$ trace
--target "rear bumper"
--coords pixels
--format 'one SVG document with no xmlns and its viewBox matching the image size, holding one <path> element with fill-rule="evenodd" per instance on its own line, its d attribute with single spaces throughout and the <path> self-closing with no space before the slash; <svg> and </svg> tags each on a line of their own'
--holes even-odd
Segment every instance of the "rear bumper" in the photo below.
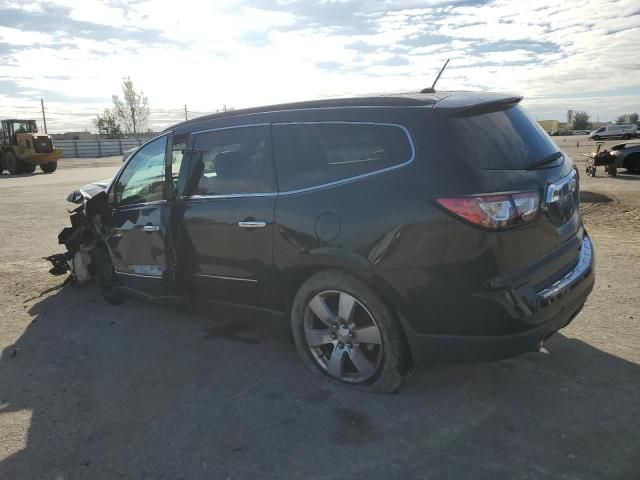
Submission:
<svg viewBox="0 0 640 480">
<path fill-rule="evenodd" d="M 593 288 L 595 280 L 594 266 L 595 258 L 593 247 L 587 234 L 583 236 L 579 260 L 573 268 L 559 279 L 537 291 L 534 307 L 518 308 L 521 313 L 516 322 L 528 324 L 532 327 L 516 333 L 490 336 L 474 335 L 435 335 L 416 332 L 407 322 L 403 320 L 405 331 L 415 366 L 419 367 L 431 364 L 445 362 L 460 362 L 494 360 L 511 357 L 534 350 L 545 340 L 559 330 L 569 324 L 580 311 Z M 521 299 L 515 290 L 511 295 L 517 305 Z M 523 301 L 518 307 L 526 306 Z"/>
</svg>

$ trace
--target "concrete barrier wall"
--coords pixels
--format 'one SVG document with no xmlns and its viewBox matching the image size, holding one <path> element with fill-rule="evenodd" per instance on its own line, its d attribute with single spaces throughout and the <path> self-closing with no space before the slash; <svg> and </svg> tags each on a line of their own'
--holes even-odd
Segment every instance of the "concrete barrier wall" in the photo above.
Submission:
<svg viewBox="0 0 640 480">
<path fill-rule="evenodd" d="M 125 151 L 138 146 L 147 141 L 147 139 L 134 139 L 128 138 L 126 139 L 96 140 L 54 140 L 55 147 L 63 150 L 63 157 L 68 158 L 77 158 L 100 157 L 122 155 Z"/>
</svg>

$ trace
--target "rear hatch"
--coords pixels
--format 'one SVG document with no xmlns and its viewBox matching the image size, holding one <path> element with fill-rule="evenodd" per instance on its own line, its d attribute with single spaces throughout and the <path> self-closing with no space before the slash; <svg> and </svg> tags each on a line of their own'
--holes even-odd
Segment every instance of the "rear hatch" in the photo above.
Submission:
<svg viewBox="0 0 640 480">
<path fill-rule="evenodd" d="M 581 240 L 581 223 L 579 211 L 578 177 L 573 161 L 564 154 L 548 135 L 519 105 L 520 97 L 456 95 L 455 98 L 445 99 L 435 105 L 437 119 L 437 150 L 442 164 L 439 172 L 449 180 L 438 185 L 438 197 L 455 197 L 471 195 L 485 195 L 514 194 L 514 199 L 522 192 L 538 192 L 539 205 L 536 214 L 526 221 L 491 231 L 472 225 L 459 218 L 453 223 L 462 236 L 482 245 L 478 250 L 479 254 L 492 256 L 495 263 L 495 275 L 512 274 L 520 269 L 531 270 L 535 264 L 535 272 L 527 272 L 528 281 L 542 284 L 572 267 L 578 259 L 578 250 Z M 539 262 L 546 255 L 548 260 Z"/>
</svg>

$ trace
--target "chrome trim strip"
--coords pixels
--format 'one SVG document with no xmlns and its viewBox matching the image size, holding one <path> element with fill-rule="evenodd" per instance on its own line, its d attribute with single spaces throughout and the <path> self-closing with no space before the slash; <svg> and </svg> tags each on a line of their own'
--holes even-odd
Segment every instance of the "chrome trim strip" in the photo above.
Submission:
<svg viewBox="0 0 640 480">
<path fill-rule="evenodd" d="M 278 192 L 269 192 L 265 193 L 256 193 L 236 194 L 202 195 L 181 196 L 180 198 L 183 200 L 195 200 L 218 199 L 233 198 L 256 197 L 273 197 L 278 196 Z"/>
<path fill-rule="evenodd" d="M 267 122 L 267 123 L 246 124 L 229 126 L 202 130 L 191 132 L 190 135 L 196 135 L 204 133 L 234 129 L 239 128 L 243 128 L 263 126 L 268 126 L 271 124 Z"/>
<path fill-rule="evenodd" d="M 416 152 L 415 144 L 412 136 L 408 129 L 404 126 L 399 124 L 378 122 L 336 121 L 312 121 L 306 122 L 301 121 L 297 122 L 275 122 L 270 125 L 340 124 L 374 125 L 394 127 L 402 129 L 408 139 L 411 149 L 411 157 L 405 162 L 382 169 L 352 177 L 327 183 L 290 191 L 271 192 L 261 193 L 230 194 L 218 195 L 202 195 L 182 196 L 181 199 L 186 200 L 222 199 L 227 198 L 262 197 L 284 196 L 297 194 L 340 185 L 362 179 L 367 177 L 384 173 L 407 166 L 415 160 Z M 198 133 L 236 128 L 241 128 L 247 126 L 259 126 L 268 124 L 255 124 L 253 125 L 241 125 L 201 131 L 193 133 L 194 135 Z"/>
<path fill-rule="evenodd" d="M 593 259 L 593 248 L 589 237 L 585 235 L 582 242 L 582 245 L 578 262 L 572 270 L 548 287 L 538 292 L 537 291 L 537 296 L 541 299 L 546 301 L 562 293 L 562 291 L 568 288 L 579 280 L 591 267 Z"/>
<path fill-rule="evenodd" d="M 164 278 L 160 275 L 161 276 L 153 275 L 148 275 L 131 273 L 118 271 L 114 272 L 118 275 L 122 275 L 126 276 L 137 277 L 155 279 L 161 279 Z"/>
<path fill-rule="evenodd" d="M 155 201 L 138 203 L 119 206 L 115 206 L 113 207 L 119 211 L 129 210 L 130 209 L 141 208 L 166 204 L 168 200 L 162 199 L 164 200 L 157 200 Z"/>
<path fill-rule="evenodd" d="M 252 283 L 258 283 L 258 281 L 254 279 L 250 279 L 235 277 L 220 276 L 216 275 L 211 275 L 195 273 L 193 276 L 203 278 L 210 278 L 219 280 L 240 281 Z"/>
</svg>

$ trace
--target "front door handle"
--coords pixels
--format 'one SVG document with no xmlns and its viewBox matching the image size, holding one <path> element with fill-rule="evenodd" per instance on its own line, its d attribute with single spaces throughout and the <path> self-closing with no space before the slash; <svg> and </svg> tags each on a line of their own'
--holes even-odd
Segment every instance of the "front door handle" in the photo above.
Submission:
<svg viewBox="0 0 640 480">
<path fill-rule="evenodd" d="M 141 228 L 146 232 L 150 233 L 152 232 L 156 232 L 160 230 L 160 227 L 156 225 L 148 224 L 146 225 L 145 225 Z"/>
<path fill-rule="evenodd" d="M 266 222 L 260 221 L 251 221 L 245 220 L 247 221 L 242 221 L 238 222 L 238 226 L 242 228 L 262 228 L 266 226 Z"/>
</svg>

